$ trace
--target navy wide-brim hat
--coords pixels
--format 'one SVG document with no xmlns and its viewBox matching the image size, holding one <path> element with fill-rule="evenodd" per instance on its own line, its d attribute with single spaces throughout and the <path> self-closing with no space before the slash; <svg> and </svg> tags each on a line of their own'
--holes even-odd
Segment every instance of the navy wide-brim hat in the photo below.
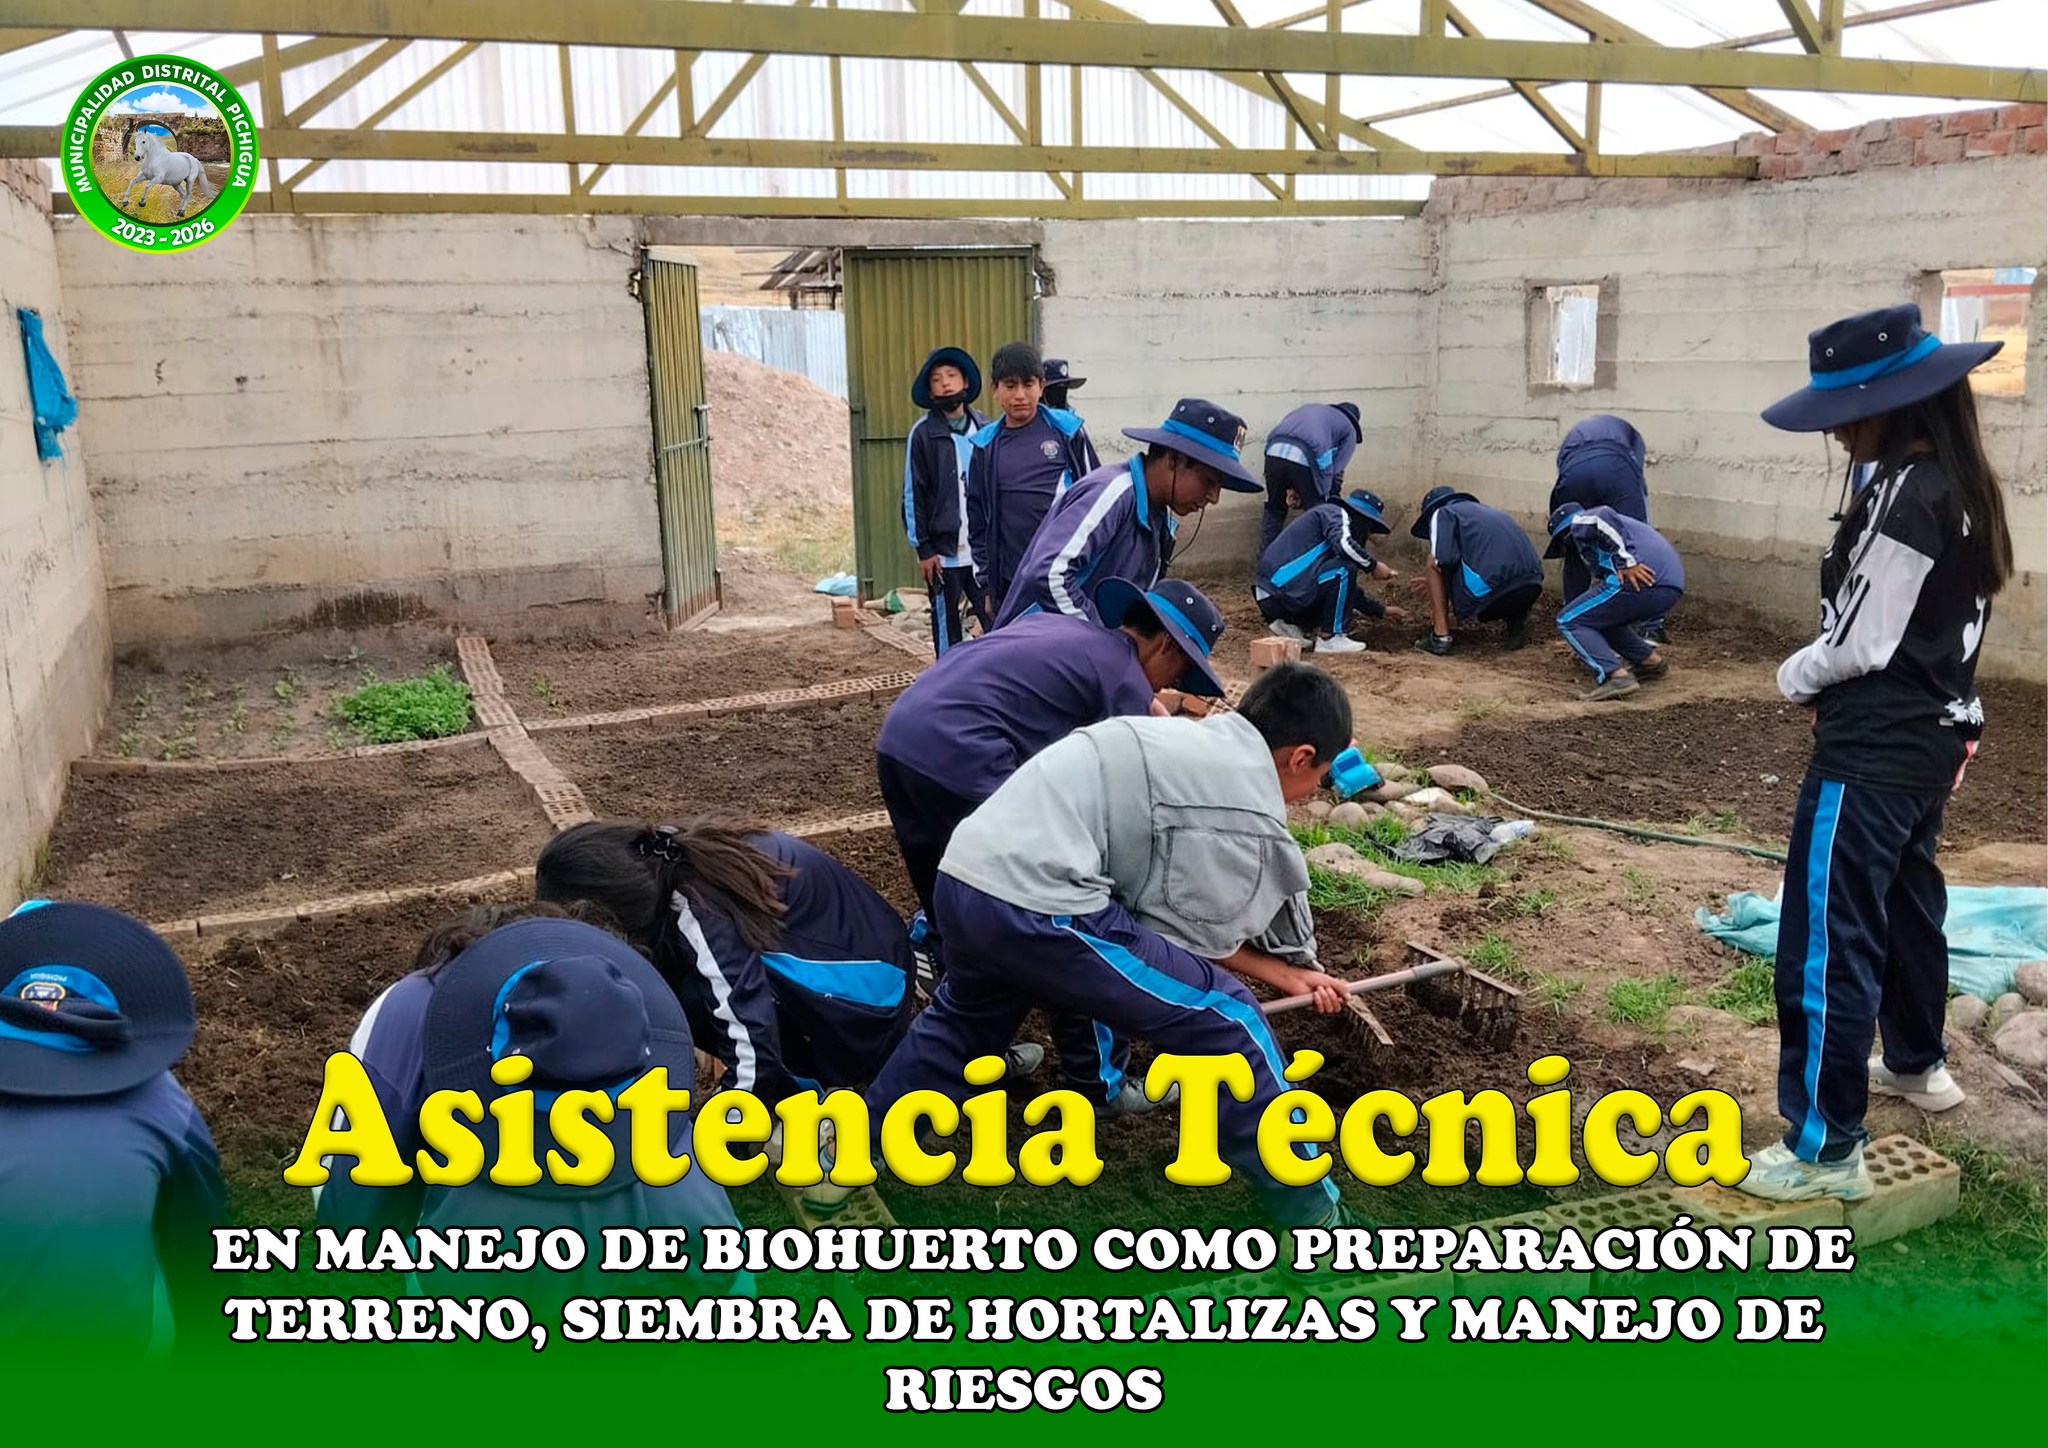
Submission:
<svg viewBox="0 0 2048 1448">
<path fill-rule="evenodd" d="M 1098 586 L 1093 596 L 1101 623 L 1112 629 L 1121 626 L 1133 606 L 1147 607 L 1185 655 L 1189 666 L 1173 686 L 1182 692 L 1209 697 L 1222 697 L 1226 690 L 1212 663 L 1213 648 L 1226 627 L 1219 610 L 1200 590 L 1180 579 L 1163 578 L 1148 593 L 1129 580 L 1112 577 Z"/>
<path fill-rule="evenodd" d="M 1391 533 L 1391 528 L 1384 520 L 1384 504 L 1378 496 L 1369 490 L 1361 488 L 1350 491 L 1342 500 L 1345 507 L 1361 517 L 1370 532 L 1381 534 Z"/>
<path fill-rule="evenodd" d="M 979 368 L 972 356 L 963 349 L 953 346 L 942 346 L 933 350 L 924 361 L 911 385 L 910 394 L 915 406 L 928 411 L 934 407 L 929 386 L 929 374 L 935 366 L 946 364 L 954 366 L 960 370 L 966 383 L 966 391 L 962 402 L 970 404 L 979 397 L 982 389 L 982 380 Z"/>
<path fill-rule="evenodd" d="M 1168 419 L 1157 428 L 1125 428 L 1122 435 L 1141 442 L 1162 446 L 1217 470 L 1224 478 L 1224 486 L 1233 492 L 1262 493 L 1265 486 L 1254 478 L 1241 462 L 1241 450 L 1248 432 L 1243 418 L 1205 399 L 1183 398 L 1176 405 Z"/>
<path fill-rule="evenodd" d="M 143 922 L 115 910 L 84 903 L 30 901 L 0 924 L 0 1093 L 34 1097 L 68 1098 L 110 1095 L 137 1087 L 170 1067 L 186 1052 L 194 1032 L 197 1017 L 183 963 L 169 945 Z"/>
<path fill-rule="evenodd" d="M 1568 530 L 1572 521 L 1581 510 L 1576 504 L 1563 504 L 1553 510 L 1548 519 L 1549 544 L 1543 556 L 1547 559 L 1562 557 L 1570 545 Z"/>
<path fill-rule="evenodd" d="M 1445 485 L 1440 485 L 1430 489 L 1424 496 L 1419 504 L 1417 516 L 1410 530 L 1412 536 L 1418 539 L 1427 538 L 1430 520 L 1434 512 L 1444 504 L 1454 501 L 1477 501 L 1472 495 Z"/>
<path fill-rule="evenodd" d="M 493 1099 L 522 1090 L 534 1091 L 534 1157 L 546 1169 L 547 1151 L 556 1148 L 547 1115 L 556 1097 L 566 1090 L 604 1091 L 613 1098 L 649 1070 L 666 1065 L 672 1090 L 690 1090 L 696 1076 L 692 1037 L 683 1008 L 655 968 L 625 942 L 594 926 L 569 920 L 533 919 L 501 926 L 456 956 L 437 975 L 424 1026 L 424 1070 L 426 1090 L 475 1091 L 487 1110 L 483 1121 L 473 1126 L 490 1160 L 497 1156 L 498 1122 L 488 1112 Z M 585 1117 L 614 1146 L 613 1170 L 599 1187 L 566 1187 L 547 1178 L 527 1189 L 545 1197 L 614 1189 L 632 1182 L 629 1115 L 618 1110 L 609 1124 Z M 502 1087 L 490 1076 L 494 1062 L 515 1054 L 530 1058 L 533 1072 L 523 1081 Z M 691 1114 L 675 1112 L 669 1122 L 672 1149 L 687 1139 Z"/>
<path fill-rule="evenodd" d="M 1882 415 L 1942 393 L 2002 349 L 2003 342 L 1945 343 L 1923 328 L 1919 306 L 1910 304 L 1860 313 L 1809 333 L 1809 385 L 1771 405 L 1760 414 L 1769 425 L 1792 432 L 1823 432 Z"/>
<path fill-rule="evenodd" d="M 1044 359 L 1044 382 L 1047 387 L 1064 386 L 1072 390 L 1082 388 L 1088 380 L 1085 376 L 1070 375 L 1070 364 L 1067 359 L 1049 357 Z"/>
</svg>

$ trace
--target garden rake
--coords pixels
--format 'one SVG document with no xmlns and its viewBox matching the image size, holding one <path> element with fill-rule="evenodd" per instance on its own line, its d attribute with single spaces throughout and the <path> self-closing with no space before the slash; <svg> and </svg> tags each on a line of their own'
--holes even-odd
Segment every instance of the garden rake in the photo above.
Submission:
<svg viewBox="0 0 2048 1448">
<path fill-rule="evenodd" d="M 1347 1015 L 1361 1036 L 1383 1048 L 1394 1045 L 1389 1033 L 1361 999 L 1366 995 L 1401 988 L 1434 1016 L 1456 1019 L 1484 1050 L 1498 1049 L 1512 1041 L 1519 1019 L 1523 992 L 1453 957 L 1413 940 L 1406 942 L 1410 966 L 1394 972 L 1345 982 Z M 1312 995 L 1300 995 L 1262 1004 L 1261 1010 L 1268 1018 L 1311 1006 Z"/>
</svg>

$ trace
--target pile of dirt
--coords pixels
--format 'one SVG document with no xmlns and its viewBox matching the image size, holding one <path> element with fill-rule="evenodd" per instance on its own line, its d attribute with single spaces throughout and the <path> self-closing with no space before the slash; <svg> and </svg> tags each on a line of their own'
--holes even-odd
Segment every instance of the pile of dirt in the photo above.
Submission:
<svg viewBox="0 0 2048 1448">
<path fill-rule="evenodd" d="M 705 385 L 709 405 L 714 501 L 721 522 L 755 522 L 761 517 L 799 507 L 851 510 L 851 470 L 847 404 L 797 373 L 781 370 L 732 353 L 707 351 L 704 357 Z"/>
</svg>

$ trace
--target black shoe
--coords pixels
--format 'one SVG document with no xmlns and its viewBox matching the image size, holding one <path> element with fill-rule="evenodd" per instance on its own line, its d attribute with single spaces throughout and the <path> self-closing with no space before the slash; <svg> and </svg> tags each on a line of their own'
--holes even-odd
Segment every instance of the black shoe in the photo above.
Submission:
<svg viewBox="0 0 2048 1448">
<path fill-rule="evenodd" d="M 1661 622 L 1651 627 L 1640 630 L 1641 635 L 1645 640 L 1660 645 L 1668 642 L 1667 631 L 1667 626 Z"/>
<path fill-rule="evenodd" d="M 1453 651 L 1454 643 L 1453 637 L 1431 633 L 1423 636 L 1416 641 L 1415 647 L 1422 651 L 1439 657 L 1448 655 Z"/>
<path fill-rule="evenodd" d="M 1503 643 L 1503 648 L 1507 651 L 1516 651 L 1522 649 L 1528 642 L 1528 618 L 1526 614 L 1506 622 Z"/>
<path fill-rule="evenodd" d="M 1637 679 L 1645 681 L 1660 679 L 1669 673 L 1669 662 L 1661 657 L 1652 662 L 1646 662 L 1634 666 L 1633 671 Z"/>
</svg>

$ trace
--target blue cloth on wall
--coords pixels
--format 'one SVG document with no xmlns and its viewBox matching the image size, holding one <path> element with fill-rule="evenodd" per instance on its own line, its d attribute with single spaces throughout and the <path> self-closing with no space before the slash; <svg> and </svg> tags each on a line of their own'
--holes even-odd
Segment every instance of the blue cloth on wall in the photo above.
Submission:
<svg viewBox="0 0 2048 1448">
<path fill-rule="evenodd" d="M 44 339 L 42 321 L 38 313 L 28 308 L 17 308 L 17 318 L 21 331 L 30 385 L 30 392 L 38 454 L 44 460 L 60 457 L 61 449 L 57 434 L 75 420 L 78 409 L 60 368 Z"/>
<path fill-rule="evenodd" d="M 1972 887 L 1950 886 L 1945 930 L 1950 952 L 1949 982 L 1952 990 L 1991 1000 L 2012 989 L 2015 968 L 2028 961 L 2048 958 L 2048 890 L 2040 887 Z M 1776 955 L 1780 902 L 1744 891 L 1728 896 L 1728 912 L 1717 914 L 1701 908 L 1694 914 L 1700 929 L 1746 953 L 1769 958 Z"/>
</svg>

